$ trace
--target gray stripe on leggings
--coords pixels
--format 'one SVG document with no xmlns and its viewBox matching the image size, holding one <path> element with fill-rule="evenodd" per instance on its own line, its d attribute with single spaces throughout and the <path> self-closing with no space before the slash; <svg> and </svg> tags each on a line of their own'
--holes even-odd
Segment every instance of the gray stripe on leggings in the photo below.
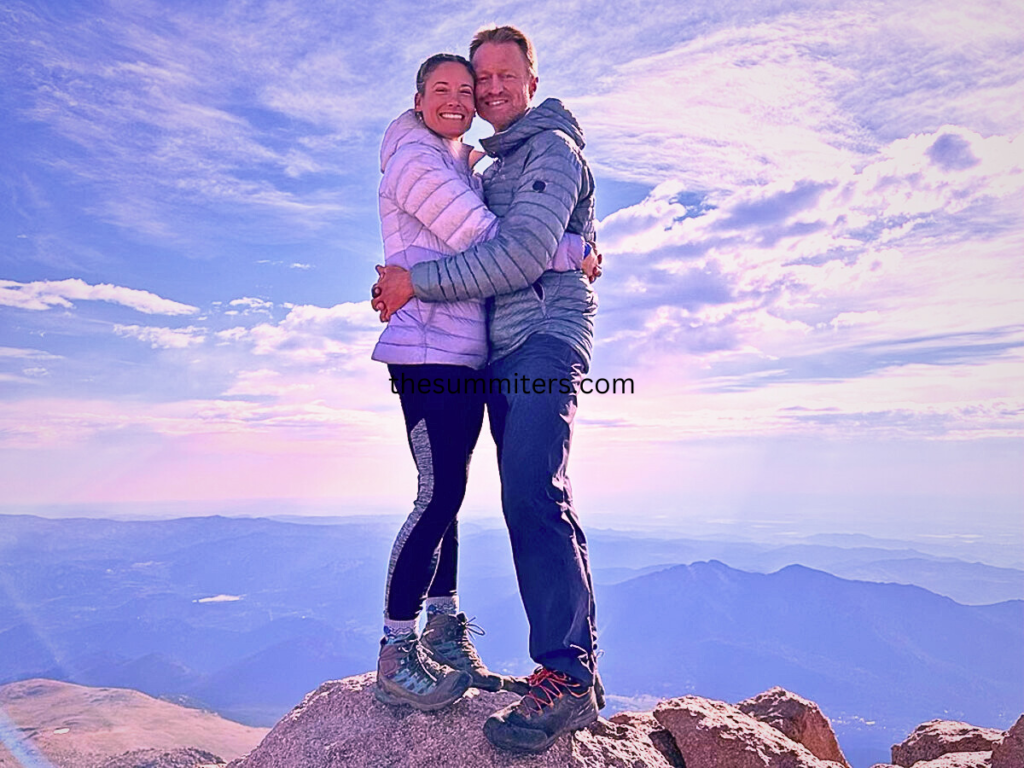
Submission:
<svg viewBox="0 0 1024 768">
<path fill-rule="evenodd" d="M 432 455 L 425 419 L 421 419 L 410 432 L 410 441 L 418 473 L 418 492 L 412 511 L 400 530 L 393 547 L 390 558 L 385 591 L 385 604 L 384 609 L 385 621 L 389 621 L 387 610 L 391 587 L 391 581 L 397 562 L 408 539 L 432 499 L 434 488 L 434 473 Z M 435 550 L 434 556 L 435 562 L 439 550 Z"/>
</svg>

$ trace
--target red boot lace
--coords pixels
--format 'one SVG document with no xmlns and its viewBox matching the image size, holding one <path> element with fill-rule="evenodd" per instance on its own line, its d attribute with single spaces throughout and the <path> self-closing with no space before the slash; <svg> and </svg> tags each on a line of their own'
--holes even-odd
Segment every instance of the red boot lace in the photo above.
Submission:
<svg viewBox="0 0 1024 768">
<path fill-rule="evenodd" d="M 528 679 L 529 693 L 524 697 L 523 702 L 532 701 L 535 708 L 540 711 L 546 706 L 552 706 L 565 692 L 578 698 L 586 695 L 586 690 L 579 692 L 573 690 L 571 678 L 566 674 L 542 667 L 538 668 Z"/>
</svg>

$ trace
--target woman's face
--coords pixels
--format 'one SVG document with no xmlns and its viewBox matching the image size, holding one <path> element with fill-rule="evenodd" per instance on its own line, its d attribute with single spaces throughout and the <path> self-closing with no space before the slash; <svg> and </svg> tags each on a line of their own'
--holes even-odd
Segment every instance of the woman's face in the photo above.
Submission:
<svg viewBox="0 0 1024 768">
<path fill-rule="evenodd" d="M 474 90 L 474 82 L 465 66 L 457 62 L 443 62 L 432 70 L 427 79 L 424 93 L 415 95 L 415 109 L 422 114 L 425 124 L 434 132 L 446 138 L 455 139 L 464 135 L 472 122 L 475 113 Z"/>
</svg>

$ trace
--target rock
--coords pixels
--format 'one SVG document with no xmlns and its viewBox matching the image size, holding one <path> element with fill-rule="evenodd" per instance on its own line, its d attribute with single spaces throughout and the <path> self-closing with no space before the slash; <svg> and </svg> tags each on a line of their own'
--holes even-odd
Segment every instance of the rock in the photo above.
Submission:
<svg viewBox="0 0 1024 768">
<path fill-rule="evenodd" d="M 995 744 L 1002 740 L 1003 734 L 999 730 L 977 727 L 961 722 L 941 720 L 933 720 L 919 726 L 902 742 L 892 747 L 892 763 L 907 768 L 920 761 L 934 760 L 946 754 L 964 752 L 991 752 Z"/>
<path fill-rule="evenodd" d="M 620 712 L 610 718 L 611 722 L 631 726 L 644 733 L 673 768 L 686 768 L 682 755 L 671 733 L 656 720 L 652 712 Z"/>
<path fill-rule="evenodd" d="M 518 699 L 509 692 L 490 693 L 473 690 L 447 709 L 434 713 L 420 713 L 407 708 L 391 708 L 373 699 L 374 672 L 363 675 L 325 683 L 280 721 L 249 756 L 232 762 L 229 768 L 380 768 L 401 766 L 405 768 L 436 768 L 443 765 L 470 768 L 525 766 L 540 768 L 672 768 L 642 731 L 631 725 L 602 720 L 570 737 L 561 738 L 541 756 L 519 756 L 497 751 L 484 739 L 482 724 L 492 712 Z"/>
<path fill-rule="evenodd" d="M 991 752 L 985 751 L 983 752 L 966 752 L 948 753 L 936 759 L 919 761 L 915 764 L 915 768 L 991 768 Z"/>
<path fill-rule="evenodd" d="M 190 748 L 169 751 L 153 750 L 136 750 L 128 752 L 103 762 L 100 768 L 216 768 L 225 766 L 224 760 L 213 754 L 202 750 Z"/>
<path fill-rule="evenodd" d="M 993 747 L 992 758 L 992 768 L 1024 768 L 1024 715 L 1022 715 L 1010 729 L 1005 733 L 1000 741 Z"/>
<path fill-rule="evenodd" d="M 685 761 L 686 768 L 838 768 L 837 764 L 821 760 L 804 747 L 770 726 L 757 720 L 729 704 L 692 696 L 686 696 L 661 702 L 654 710 L 654 716 L 659 723 L 670 731 Z"/>
<path fill-rule="evenodd" d="M 816 704 L 780 687 L 773 688 L 736 705 L 741 711 L 773 727 L 794 741 L 804 746 L 819 759 L 835 762 L 847 768 L 849 765 L 839 746 L 830 723 Z"/>
</svg>

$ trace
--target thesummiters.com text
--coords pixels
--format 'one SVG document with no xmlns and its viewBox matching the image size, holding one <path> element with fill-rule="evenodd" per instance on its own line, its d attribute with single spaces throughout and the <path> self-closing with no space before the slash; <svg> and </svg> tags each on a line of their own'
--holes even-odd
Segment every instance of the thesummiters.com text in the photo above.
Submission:
<svg viewBox="0 0 1024 768">
<path fill-rule="evenodd" d="M 447 378 L 410 378 L 403 374 L 398 378 L 390 377 L 392 393 L 397 394 L 442 394 L 446 392 L 450 394 L 544 394 L 557 392 L 561 394 L 634 394 L 634 382 L 632 378 L 594 379 L 587 377 L 581 379 L 578 386 L 574 388 L 574 380 L 565 378 L 533 378 L 522 375 L 505 378 L 485 377 Z"/>
</svg>

